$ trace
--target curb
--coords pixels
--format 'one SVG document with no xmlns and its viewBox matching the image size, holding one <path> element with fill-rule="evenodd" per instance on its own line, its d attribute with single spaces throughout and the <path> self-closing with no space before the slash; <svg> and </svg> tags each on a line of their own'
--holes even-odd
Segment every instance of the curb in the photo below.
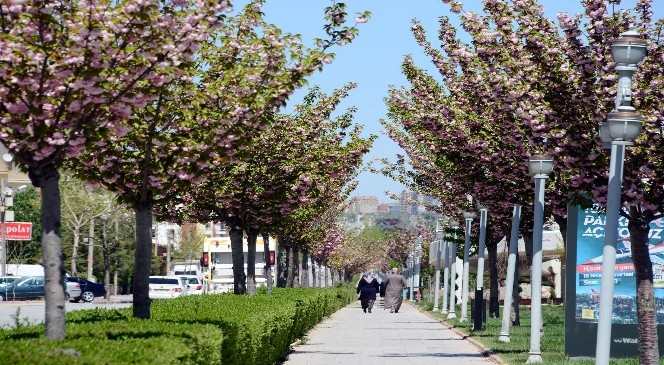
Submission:
<svg viewBox="0 0 664 365">
<path fill-rule="evenodd" d="M 444 325 L 446 329 L 451 330 L 454 334 L 458 335 L 462 339 L 467 341 L 476 347 L 481 351 L 481 355 L 488 358 L 492 361 L 500 365 L 508 365 L 500 356 L 495 353 L 489 348 L 477 340 L 473 338 L 469 335 L 460 331 L 455 327 L 444 320 L 435 317 L 431 312 L 423 310 L 417 306 L 408 303 L 418 311 L 423 314 L 432 319 Z"/>
</svg>

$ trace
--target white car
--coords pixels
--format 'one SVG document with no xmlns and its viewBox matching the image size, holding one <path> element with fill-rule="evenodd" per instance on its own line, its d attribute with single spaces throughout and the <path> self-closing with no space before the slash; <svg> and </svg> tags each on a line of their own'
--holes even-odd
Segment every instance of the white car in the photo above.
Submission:
<svg viewBox="0 0 664 365">
<path fill-rule="evenodd" d="M 177 276 L 149 276 L 149 298 L 154 299 L 167 299 L 176 298 L 184 294 L 185 290 L 185 284 L 184 280 Z"/>
<path fill-rule="evenodd" d="M 203 280 L 195 275 L 181 275 L 180 278 L 184 280 L 185 284 L 186 294 L 189 295 L 199 295 L 203 293 Z"/>
<path fill-rule="evenodd" d="M 66 287 L 66 300 L 71 301 L 73 301 L 81 297 L 81 288 L 79 283 L 77 282 L 65 281 Z"/>
</svg>

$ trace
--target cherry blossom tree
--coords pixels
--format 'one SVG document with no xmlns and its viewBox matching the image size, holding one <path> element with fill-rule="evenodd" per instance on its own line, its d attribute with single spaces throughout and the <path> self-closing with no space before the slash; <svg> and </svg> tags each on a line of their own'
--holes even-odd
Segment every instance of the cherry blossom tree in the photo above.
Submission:
<svg viewBox="0 0 664 365">
<path fill-rule="evenodd" d="M 115 2 L 78 1 L 66 2 L 45 0 L 41 1 L 2 1 L 0 5 L 0 139 L 16 157 L 19 164 L 28 171 L 32 184 L 42 189 L 42 248 L 45 268 L 46 334 L 49 339 L 62 339 L 64 335 L 64 270 L 60 238 L 60 198 L 58 186 L 58 170 L 64 161 L 78 158 L 86 146 L 91 146 L 123 131 L 125 122 L 135 108 L 140 107 L 153 96 L 143 84 L 171 74 L 178 63 L 186 61 L 208 28 L 219 21 L 218 14 L 226 6 L 225 2 L 185 1 L 165 1 L 159 2 L 130 0 Z"/>
</svg>

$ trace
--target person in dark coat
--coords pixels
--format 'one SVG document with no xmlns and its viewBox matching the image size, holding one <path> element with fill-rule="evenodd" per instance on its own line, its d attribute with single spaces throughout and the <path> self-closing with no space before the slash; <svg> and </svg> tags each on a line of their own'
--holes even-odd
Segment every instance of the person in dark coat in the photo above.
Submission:
<svg viewBox="0 0 664 365">
<path fill-rule="evenodd" d="M 357 286 L 356 292 L 360 294 L 359 298 L 361 303 L 362 308 L 365 313 L 368 311 L 370 314 L 372 311 L 373 305 L 376 299 L 376 296 L 379 291 L 379 285 L 377 280 L 370 273 L 366 273 L 360 280 Z"/>
</svg>

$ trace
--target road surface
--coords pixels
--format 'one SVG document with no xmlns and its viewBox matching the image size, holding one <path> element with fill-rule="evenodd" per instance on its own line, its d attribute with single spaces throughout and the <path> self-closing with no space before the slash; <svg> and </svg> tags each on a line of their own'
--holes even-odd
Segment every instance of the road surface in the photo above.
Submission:
<svg viewBox="0 0 664 365">
<path fill-rule="evenodd" d="M 33 324 L 42 323 L 44 320 L 44 301 L 14 301 L 12 302 L 0 302 L 0 327 L 6 328 L 15 326 L 17 312 L 20 308 L 19 316 L 22 324 L 28 323 Z M 130 307 L 131 296 L 119 296 L 112 299 L 111 302 L 103 302 L 98 298 L 92 303 L 66 303 L 66 312 L 77 310 L 99 308 L 121 308 Z"/>
</svg>

